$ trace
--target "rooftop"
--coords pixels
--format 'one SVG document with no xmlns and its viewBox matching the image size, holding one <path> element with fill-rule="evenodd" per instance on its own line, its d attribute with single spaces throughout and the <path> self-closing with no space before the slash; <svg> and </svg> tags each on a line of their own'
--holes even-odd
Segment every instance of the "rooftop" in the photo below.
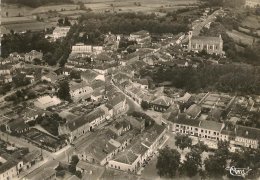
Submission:
<svg viewBox="0 0 260 180">
<path fill-rule="evenodd" d="M 201 128 L 217 131 L 221 131 L 223 125 L 224 124 L 213 121 L 202 120 L 200 126 Z"/>
</svg>

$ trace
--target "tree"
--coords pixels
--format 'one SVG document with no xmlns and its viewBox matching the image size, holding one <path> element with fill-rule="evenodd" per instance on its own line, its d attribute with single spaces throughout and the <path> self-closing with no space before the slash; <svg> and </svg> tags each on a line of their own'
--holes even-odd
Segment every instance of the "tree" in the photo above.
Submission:
<svg viewBox="0 0 260 180">
<path fill-rule="evenodd" d="M 218 148 L 215 152 L 215 154 L 210 156 L 204 161 L 205 167 L 206 172 L 209 177 L 213 178 L 221 178 L 226 174 L 226 170 L 227 160 L 228 160 L 230 156 L 229 149 L 229 142 L 225 141 L 219 141 L 218 144 Z"/>
<path fill-rule="evenodd" d="M 179 152 L 177 150 L 173 149 L 170 149 L 167 145 L 166 147 L 160 150 L 159 149 L 159 154 L 156 166 L 157 172 L 160 177 L 163 176 L 170 178 L 172 178 L 176 175 L 176 171 L 178 170 L 180 164 L 180 160 L 181 156 Z"/>
<path fill-rule="evenodd" d="M 63 100 L 68 101 L 70 102 L 71 100 L 70 89 L 69 84 L 67 80 L 64 80 L 59 83 L 59 88 L 57 94 L 58 97 Z"/>
<path fill-rule="evenodd" d="M 70 164 L 74 165 L 78 165 L 77 164 L 79 161 L 79 159 L 77 155 L 73 155 L 71 158 L 71 160 Z"/>
<path fill-rule="evenodd" d="M 66 26 L 71 26 L 71 22 L 70 24 L 68 17 L 65 17 L 64 20 L 63 25 Z"/>
<path fill-rule="evenodd" d="M 201 166 L 202 166 L 201 153 L 201 151 L 196 149 L 191 149 L 193 150 L 185 155 L 186 159 L 182 165 L 180 169 L 180 173 L 183 174 L 188 175 L 186 176 L 192 177 L 196 175 L 199 171 Z"/>
<path fill-rule="evenodd" d="M 192 151 L 194 149 L 201 152 L 201 153 L 204 152 L 208 152 L 209 147 L 205 144 L 204 143 L 203 141 L 199 141 L 198 143 L 192 146 Z"/>
<path fill-rule="evenodd" d="M 79 71 L 73 70 L 72 70 L 70 74 L 70 78 L 73 79 L 81 79 L 81 75 Z"/>
<path fill-rule="evenodd" d="M 189 137 L 187 136 L 189 135 L 177 134 L 175 138 L 175 145 L 178 147 L 182 150 L 184 150 L 186 148 L 192 147 L 192 139 Z"/>
<path fill-rule="evenodd" d="M 149 109 L 149 103 L 146 101 L 142 101 L 141 103 L 141 107 L 145 110 Z"/>
</svg>

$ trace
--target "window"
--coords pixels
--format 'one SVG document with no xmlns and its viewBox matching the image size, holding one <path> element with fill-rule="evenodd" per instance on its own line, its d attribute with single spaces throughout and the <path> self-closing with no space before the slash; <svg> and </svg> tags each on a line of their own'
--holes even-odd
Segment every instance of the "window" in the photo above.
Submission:
<svg viewBox="0 0 260 180">
<path fill-rule="evenodd" d="M 195 131 L 198 131 L 198 128 L 195 128 Z"/>
<path fill-rule="evenodd" d="M 179 127 L 179 125 L 176 125 L 176 127 Z"/>
<path fill-rule="evenodd" d="M 203 132 L 203 130 L 200 131 Z"/>
<path fill-rule="evenodd" d="M 207 133 L 207 130 L 205 130 L 205 133 Z"/>
</svg>

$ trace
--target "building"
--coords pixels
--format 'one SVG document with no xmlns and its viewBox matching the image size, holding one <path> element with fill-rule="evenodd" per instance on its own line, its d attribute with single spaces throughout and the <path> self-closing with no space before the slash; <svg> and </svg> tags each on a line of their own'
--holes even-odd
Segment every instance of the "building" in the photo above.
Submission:
<svg viewBox="0 0 260 180">
<path fill-rule="evenodd" d="M 58 75 L 54 72 L 50 72 L 47 74 L 42 76 L 41 79 L 42 81 L 46 81 L 54 84 L 58 82 L 59 81 L 63 80 L 64 78 L 64 76 L 62 75 Z"/>
<path fill-rule="evenodd" d="M 41 52 L 35 51 L 37 50 L 33 50 L 30 52 L 25 54 L 25 61 L 27 62 L 31 62 L 32 63 L 34 59 L 37 59 L 42 60 L 43 56 L 43 53 Z"/>
<path fill-rule="evenodd" d="M 260 129 L 243 126 L 236 126 L 235 131 L 235 138 L 232 142 L 231 140 L 231 144 L 233 144 L 237 146 L 247 147 L 257 149 L 259 147 L 260 135 Z"/>
<path fill-rule="evenodd" d="M 164 127 L 156 124 L 154 124 L 151 128 L 146 131 L 143 132 L 140 138 L 136 142 L 132 144 L 125 150 L 117 154 L 113 159 L 108 161 L 108 167 L 128 172 L 136 173 L 141 166 L 145 163 L 147 162 L 148 158 L 150 158 L 157 150 L 162 142 L 164 138 L 166 131 Z"/>
<path fill-rule="evenodd" d="M 107 105 L 111 106 L 113 110 L 113 116 L 115 116 L 122 113 L 123 112 L 125 112 L 127 108 L 126 97 L 122 94 L 119 95 L 114 97 L 110 99 L 107 103 Z"/>
<path fill-rule="evenodd" d="M 213 54 L 222 55 L 224 54 L 223 47 L 223 41 L 221 35 L 218 36 L 220 37 L 214 37 L 196 36 L 192 36 L 192 31 L 190 31 L 189 34 L 189 42 L 188 49 L 189 51 L 200 52 L 203 50 L 204 50 L 209 54 Z"/>
<path fill-rule="evenodd" d="M 171 98 L 166 96 L 160 96 L 154 100 L 150 103 L 150 107 L 155 111 L 163 112 L 167 110 L 173 103 L 174 105 L 174 99 Z"/>
<path fill-rule="evenodd" d="M 3 180 L 7 180 L 16 179 L 16 178 L 19 173 L 17 166 L 18 163 L 15 161 L 7 159 L 4 159 L 4 158 L 0 156 L 0 160 L 1 164 L 0 169 L 0 179 Z"/>
<path fill-rule="evenodd" d="M 86 45 L 82 43 L 78 43 L 73 46 L 72 47 L 72 52 L 70 53 L 75 54 L 80 54 L 91 53 L 93 52 L 92 47 L 91 45 Z"/>
<path fill-rule="evenodd" d="M 6 124 L 6 128 L 7 132 L 17 134 L 21 134 L 27 132 L 29 129 L 29 125 L 25 124 L 26 123 L 22 120 L 14 120 L 10 121 L 10 122 Z"/>
<path fill-rule="evenodd" d="M 70 28 L 69 26 L 65 26 L 63 27 L 56 27 L 53 32 L 52 36 L 54 40 L 55 41 L 61 38 L 62 38 L 66 37 L 68 32 L 69 32 Z"/>
<path fill-rule="evenodd" d="M 201 138 L 215 141 L 220 140 L 221 136 L 220 133 L 221 131 L 224 127 L 224 123 L 220 123 L 213 121 L 202 120 L 190 119 L 184 116 L 180 117 L 180 114 L 174 122 L 173 127 L 173 129 L 171 129 L 177 133 L 186 134 L 194 136 Z"/>
<path fill-rule="evenodd" d="M 141 45 L 148 42 L 151 42 L 151 37 L 149 32 L 144 30 L 140 31 L 134 33 L 131 33 L 129 39 L 131 41 L 135 41 L 138 43 L 136 44 L 141 44 Z"/>
<path fill-rule="evenodd" d="M 149 86 L 149 83 L 147 79 L 137 79 L 136 80 L 135 79 L 133 83 L 135 86 L 139 86 L 141 89 L 145 89 L 148 90 Z"/>
<path fill-rule="evenodd" d="M 118 152 L 121 145 L 122 144 L 118 142 L 111 138 L 104 135 L 97 138 L 86 148 L 78 154 L 79 159 L 85 161 L 92 163 L 103 165 L 107 164 L 107 162 L 115 156 Z"/>
<path fill-rule="evenodd" d="M 196 104 L 191 105 L 188 109 L 187 109 L 185 113 L 186 113 L 189 118 L 194 119 L 195 119 L 200 115 L 201 111 L 201 107 Z"/>
<path fill-rule="evenodd" d="M 245 2 L 245 6 L 254 8 L 255 7 L 259 6 L 260 5 L 260 1 L 258 0 L 246 0 Z"/>
<path fill-rule="evenodd" d="M 84 81 L 82 81 L 78 83 L 76 82 L 71 82 L 70 85 L 70 94 L 73 101 L 76 102 L 74 101 L 86 100 L 90 99 L 93 92 L 93 89 Z"/>
<path fill-rule="evenodd" d="M 69 141 L 72 142 L 89 131 L 91 131 L 105 121 L 107 116 L 106 112 L 101 108 L 97 108 L 88 114 L 80 117 L 76 119 L 72 120 L 68 122 L 63 125 L 59 126 L 58 130 L 59 134 L 60 135 L 67 134 L 69 138 Z"/>
</svg>

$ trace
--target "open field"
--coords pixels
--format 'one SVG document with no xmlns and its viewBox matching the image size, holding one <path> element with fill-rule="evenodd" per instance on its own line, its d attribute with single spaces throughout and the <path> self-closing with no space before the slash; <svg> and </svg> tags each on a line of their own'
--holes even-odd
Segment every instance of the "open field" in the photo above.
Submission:
<svg viewBox="0 0 260 180">
<path fill-rule="evenodd" d="M 44 30 L 46 28 L 50 28 L 51 26 L 51 25 L 46 23 L 40 22 L 31 22 L 27 23 L 18 24 L 20 23 L 13 24 L 9 24 L 4 26 L 7 30 L 14 30 L 16 32 L 23 32 L 27 30 L 35 31 Z"/>
<path fill-rule="evenodd" d="M 259 16 L 252 15 L 248 16 L 242 23 L 242 26 L 251 28 L 256 29 L 260 29 L 260 18 Z"/>
<path fill-rule="evenodd" d="M 187 7 L 188 6 L 192 6 L 196 4 L 198 0 L 182 0 L 184 1 L 179 0 L 175 1 L 171 0 L 166 1 L 150 0 L 142 0 L 138 1 L 138 4 L 140 1 L 140 6 L 136 6 L 135 4 L 137 1 L 132 0 L 118 1 L 111 1 L 105 0 L 98 2 L 96 2 L 87 0 L 85 1 L 84 2 L 86 7 L 91 9 L 96 12 L 103 12 L 107 10 L 113 11 L 132 12 L 136 12 L 140 11 L 147 12 L 156 12 L 160 10 L 160 9 L 164 9 L 165 11 L 170 10 L 174 10 Z"/>
<path fill-rule="evenodd" d="M 227 32 L 228 36 L 230 36 L 235 42 L 240 43 L 246 44 L 248 45 L 252 45 L 253 41 L 254 41 L 254 37 L 246 35 L 246 34 L 239 32 L 235 30 L 231 30 L 233 31 L 229 31 Z"/>
</svg>

